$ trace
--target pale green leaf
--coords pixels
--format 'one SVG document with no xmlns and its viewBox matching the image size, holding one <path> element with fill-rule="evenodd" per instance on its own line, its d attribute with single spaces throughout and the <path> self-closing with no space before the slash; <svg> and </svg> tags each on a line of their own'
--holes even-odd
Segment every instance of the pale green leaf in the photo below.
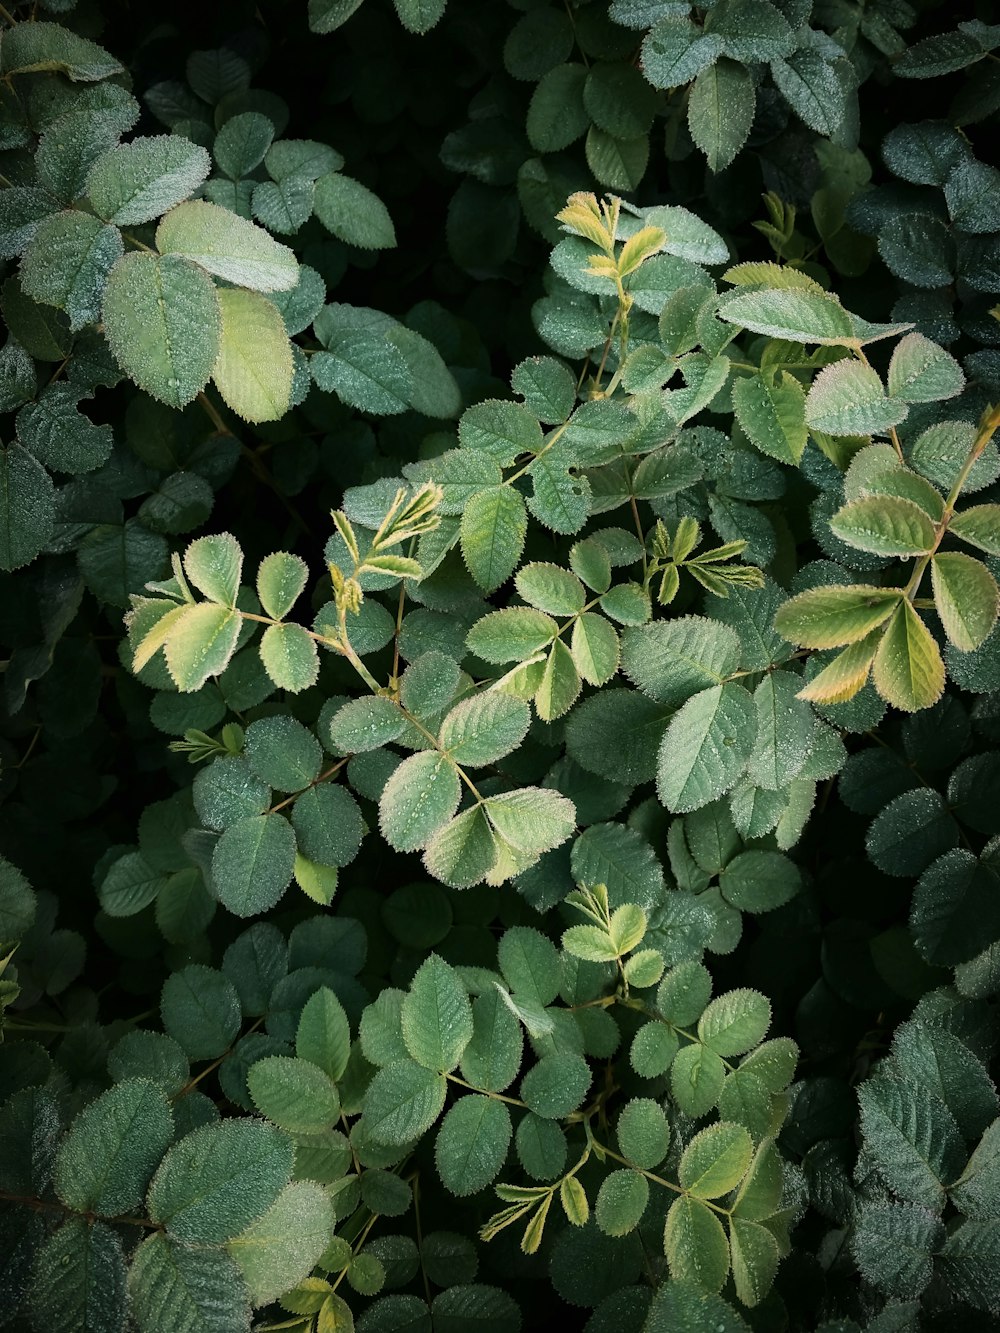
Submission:
<svg viewBox="0 0 1000 1333">
<path fill-rule="evenodd" d="M 253 291 L 221 290 L 218 294 L 221 317 L 221 332 L 218 358 L 212 372 L 212 378 L 226 404 L 243 419 L 255 423 L 280 419 L 288 409 L 292 387 L 293 367 L 291 347 L 281 314 L 267 298 Z"/>
<path fill-rule="evenodd" d="M 679 1184 L 692 1196 L 702 1199 L 714 1199 L 728 1193 L 739 1184 L 749 1167 L 753 1156 L 753 1144 L 749 1134 L 742 1126 L 721 1121 L 702 1130 L 686 1145 L 678 1169 Z"/>
<path fill-rule="evenodd" d="M 832 584 L 808 590 L 784 602 L 775 614 L 775 629 L 791 642 L 818 649 L 829 648 L 857 642 L 887 620 L 898 605 L 902 594 L 900 590 L 869 585 L 846 585 Z"/>
<path fill-rule="evenodd" d="M 198 691 L 211 676 L 219 676 L 228 665 L 235 651 L 242 620 L 238 613 L 224 606 L 212 602 L 183 606 L 179 616 L 172 620 L 165 648 L 167 668 L 176 687 L 183 692 Z"/>
<path fill-rule="evenodd" d="M 883 556 L 911 556 L 929 552 L 935 545 L 935 527 L 927 513 L 912 500 L 890 495 L 869 495 L 851 501 L 835 513 L 830 522 L 832 532 L 848 545 Z"/>
<path fill-rule="evenodd" d="M 288 290 L 294 287 L 298 279 L 298 262 L 290 249 L 274 241 L 264 229 L 228 210 L 203 200 L 183 202 L 165 215 L 157 228 L 156 245 L 161 255 L 175 254 L 184 256 L 212 274 L 229 282 L 258 291 Z"/>
<path fill-rule="evenodd" d="M 997 620 L 999 592 L 995 578 L 981 561 L 960 552 L 936 553 L 931 562 L 932 584 L 935 606 L 948 640 L 961 651 L 968 652 L 978 648 L 990 634 Z"/>
<path fill-rule="evenodd" d="M 761 452 L 784 463 L 798 465 L 806 446 L 808 435 L 805 416 L 806 396 L 798 380 L 788 372 L 783 371 L 775 378 L 755 375 L 734 379 L 732 389 L 733 406 L 737 420 L 746 435 Z"/>
<path fill-rule="evenodd" d="M 696 1283 L 699 1289 L 714 1292 L 721 1290 L 729 1271 L 729 1247 L 725 1231 L 717 1215 L 702 1200 L 683 1196 L 674 1201 L 667 1215 L 664 1234 L 664 1249 L 670 1269 L 672 1282 L 688 1279 Z"/>
<path fill-rule="evenodd" d="M 266 1305 L 307 1278 L 327 1248 L 334 1225 L 334 1211 L 332 1202 L 322 1187 L 312 1180 L 298 1180 L 287 1185 L 266 1213 L 226 1244 L 226 1250 L 241 1270 L 254 1305 Z"/>
<path fill-rule="evenodd" d="M 894 349 L 888 372 L 888 390 L 890 395 L 907 403 L 931 402 L 952 398 L 960 394 L 965 385 L 965 376 L 959 364 L 948 352 L 917 331 L 905 335 Z"/>
<path fill-rule="evenodd" d="M 876 371 L 869 366 L 853 359 L 843 359 L 823 368 L 815 378 L 806 398 L 805 419 L 810 428 L 835 436 L 859 436 L 884 433 L 904 419 L 907 414 L 905 403 L 887 397 L 881 380 Z"/>
<path fill-rule="evenodd" d="M 945 670 L 938 647 L 926 626 L 910 602 L 904 600 L 889 622 L 874 658 L 873 679 L 879 694 L 890 704 L 905 711 L 912 712 L 932 706 L 941 697 L 945 682 Z"/>
<path fill-rule="evenodd" d="M 272 682 L 279 688 L 296 694 L 316 683 L 319 672 L 319 660 L 316 642 L 302 626 L 295 624 L 271 625 L 265 630 L 259 645 L 261 661 Z"/>
</svg>

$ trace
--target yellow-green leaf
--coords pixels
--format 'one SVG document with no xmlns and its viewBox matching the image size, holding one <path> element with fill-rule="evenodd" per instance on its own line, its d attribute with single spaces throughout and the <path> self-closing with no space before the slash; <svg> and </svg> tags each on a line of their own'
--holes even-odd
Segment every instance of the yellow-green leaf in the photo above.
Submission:
<svg viewBox="0 0 1000 1333">
<path fill-rule="evenodd" d="M 232 289 L 217 292 L 221 316 L 221 335 L 218 357 L 213 370 L 213 380 L 227 405 L 246 421 L 255 422 L 278 420 L 286 413 L 290 400 L 293 372 L 292 351 L 281 314 L 267 298 L 253 291 Z"/>
</svg>

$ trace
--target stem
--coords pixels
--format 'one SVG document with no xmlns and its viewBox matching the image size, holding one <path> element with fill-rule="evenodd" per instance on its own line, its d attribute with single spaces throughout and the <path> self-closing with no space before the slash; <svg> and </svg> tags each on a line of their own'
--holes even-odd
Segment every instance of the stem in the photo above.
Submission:
<svg viewBox="0 0 1000 1333">
<path fill-rule="evenodd" d="M 471 1091 L 508 1104 L 520 1107 L 524 1109 L 529 1109 L 527 1103 L 521 1100 L 498 1093 L 481 1089 L 457 1076 L 447 1072 L 446 1078 L 450 1081 Z"/>
<path fill-rule="evenodd" d="M 341 636 L 341 649 L 358 673 L 373 692 L 377 694 L 382 691 L 377 681 L 362 661 L 350 643 L 346 623 L 347 610 L 346 605 L 341 605 L 339 609 L 339 617 Z"/>
<path fill-rule="evenodd" d="M 226 1058 L 231 1054 L 234 1047 L 230 1046 L 223 1054 L 209 1064 L 194 1077 L 187 1082 L 170 1100 L 175 1101 L 186 1095 L 197 1086 L 199 1082 L 221 1065 Z M 241 1036 L 248 1035 L 261 1026 L 264 1020 L 261 1016 Z"/>
<path fill-rule="evenodd" d="M 294 793 L 269 809 L 267 813 L 271 814 L 280 811 L 297 800 L 306 791 L 323 783 L 335 775 L 343 767 L 348 763 L 348 758 L 343 758 L 318 775 L 306 788 Z"/>
<path fill-rule="evenodd" d="M 678 1184 L 670 1181 L 650 1171 L 638 1167 L 626 1158 L 594 1139 L 596 1149 L 628 1168 L 637 1172 L 649 1180 L 682 1196 L 688 1193 Z M 730 1211 L 708 1200 L 699 1200 L 715 1212 L 726 1217 L 731 1216 Z"/>
<path fill-rule="evenodd" d="M 155 1231 L 165 1230 L 161 1224 L 153 1223 L 149 1219 L 127 1216 L 107 1218 L 91 1210 L 80 1212 L 67 1206 L 56 1200 L 43 1200 L 27 1196 L 23 1196 L 0 1189 L 0 1201 L 21 1205 L 37 1212 L 57 1212 L 65 1216 L 81 1217 L 90 1223 L 100 1220 L 139 1227 Z"/>
</svg>

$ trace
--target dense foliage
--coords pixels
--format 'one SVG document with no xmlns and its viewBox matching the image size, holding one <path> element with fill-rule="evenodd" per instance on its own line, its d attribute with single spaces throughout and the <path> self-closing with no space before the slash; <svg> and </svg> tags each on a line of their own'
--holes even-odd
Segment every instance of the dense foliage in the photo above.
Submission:
<svg viewBox="0 0 1000 1333">
<path fill-rule="evenodd" d="M 28 0 L 0 7 L 0 258 L 7 341 L 0 353 L 0 631 L 6 650 L 0 743 L 0 1327 L 80 1333 L 393 1333 L 533 1330 L 884 1333 L 1000 1327 L 1000 1099 L 993 1079 L 1000 987 L 1000 306 L 1000 172 L 987 161 L 1000 107 L 1000 28 L 924 0 L 318 0 L 141 13 L 114 0 Z"/>
</svg>

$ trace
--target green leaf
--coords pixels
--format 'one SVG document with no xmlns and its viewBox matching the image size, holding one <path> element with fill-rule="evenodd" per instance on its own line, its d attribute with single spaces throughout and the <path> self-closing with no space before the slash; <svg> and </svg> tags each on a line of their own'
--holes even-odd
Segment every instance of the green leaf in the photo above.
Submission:
<svg viewBox="0 0 1000 1333">
<path fill-rule="evenodd" d="M 302 626 L 294 624 L 270 625 L 265 631 L 259 645 L 261 661 L 272 682 L 279 688 L 297 694 L 315 684 L 319 673 L 319 658 L 315 641 Z"/>
<path fill-rule="evenodd" d="M 203 603 L 195 605 L 185 605 L 171 623 L 165 649 L 166 664 L 171 678 L 179 691 L 188 692 L 198 691 L 210 677 L 220 675 L 228 665 L 235 651 L 242 621 L 239 613 L 214 603 Z"/>
<path fill-rule="evenodd" d="M 333 1204 L 322 1187 L 312 1180 L 297 1180 L 286 1186 L 266 1213 L 226 1244 L 226 1249 L 241 1271 L 254 1305 L 267 1305 L 308 1277 L 327 1248 L 335 1221 Z"/>
<path fill-rule="evenodd" d="M 504 1167 L 512 1134 L 510 1115 L 503 1103 L 485 1096 L 462 1096 L 451 1108 L 439 1128 L 435 1146 L 435 1164 L 442 1183 L 451 1193 L 462 1197 L 477 1193 L 492 1183 Z"/>
<path fill-rule="evenodd" d="M 434 749 L 406 758 L 394 771 L 386 784 L 379 803 L 379 818 L 381 831 L 391 846 L 401 851 L 413 851 L 425 846 L 434 834 L 455 815 L 461 795 L 461 784 L 455 767 L 446 757 Z"/>
<path fill-rule="evenodd" d="M 949 532 L 966 542 L 992 555 L 1000 555 L 1000 505 L 992 504 L 984 504 L 971 507 L 956 515 L 949 524 Z"/>
<path fill-rule="evenodd" d="M 580 693 L 581 687 L 580 677 L 571 650 L 558 638 L 552 644 L 547 656 L 541 678 L 535 696 L 535 702 L 539 717 L 548 722 L 560 717 L 568 711 Z"/>
<path fill-rule="evenodd" d="M 941 697 L 945 682 L 944 665 L 937 645 L 926 626 L 910 602 L 904 600 L 889 622 L 874 658 L 873 678 L 877 691 L 887 702 L 904 711 L 914 712 L 932 705 Z"/>
<path fill-rule="evenodd" d="M 482 806 L 476 806 L 463 812 L 439 829 L 430 840 L 423 861 L 430 874 L 450 886 L 462 888 L 469 887 L 482 881 L 493 869 L 499 850 L 496 838 Z"/>
<path fill-rule="evenodd" d="M 372 331 L 349 329 L 332 341 L 328 352 L 317 352 L 311 359 L 311 371 L 318 386 L 324 391 L 336 393 L 349 405 L 377 415 L 390 415 L 405 411 L 414 392 L 414 378 L 406 359 L 392 342 Z"/>
<path fill-rule="evenodd" d="M 290 249 L 274 241 L 266 231 L 238 215 L 207 201 L 196 200 L 179 204 L 164 216 L 156 231 L 156 246 L 161 255 L 175 254 L 184 256 L 212 274 L 228 282 L 260 292 L 290 290 L 298 280 L 298 262 Z"/>
<path fill-rule="evenodd" d="M 139 852 L 130 852 L 122 856 L 111 865 L 100 886 L 99 893 L 102 908 L 110 917 L 121 917 L 135 915 L 153 902 L 167 882 L 166 876 L 154 871 Z"/>
<path fill-rule="evenodd" d="M 221 321 L 219 355 L 212 372 L 213 380 L 227 406 L 245 420 L 255 422 L 279 420 L 288 409 L 292 387 L 293 367 L 291 348 L 281 314 L 267 298 L 253 291 L 223 290 L 218 292 Z"/>
<path fill-rule="evenodd" d="M 557 792 L 545 788 L 529 787 L 490 797 L 483 804 L 489 820 L 501 837 L 517 849 L 537 856 L 558 846 L 571 836 L 576 824 L 576 811 L 573 802 Z"/>
<path fill-rule="evenodd" d="M 734 1189 L 744 1177 L 753 1157 L 753 1143 L 748 1133 L 742 1126 L 721 1122 L 704 1129 L 694 1136 L 683 1152 L 678 1169 L 679 1184 L 693 1197 L 706 1200 L 718 1198 Z"/>
<path fill-rule="evenodd" d="M 919 1296 L 930 1280 L 933 1272 L 933 1255 L 942 1249 L 946 1234 L 939 1220 L 922 1209 L 898 1204 L 867 1204 L 859 1210 L 851 1241 L 851 1249 L 860 1270 L 867 1281 L 889 1295 L 903 1298 Z"/>
<path fill-rule="evenodd" d="M 757 913 L 771 911 L 791 900 L 801 889 L 801 877 L 797 866 L 780 852 L 754 849 L 739 853 L 723 869 L 719 878 L 719 888 L 726 901 L 739 910 Z"/>
<path fill-rule="evenodd" d="M 285 892 L 293 876 L 296 840 L 289 822 L 280 815 L 264 814 L 242 819 L 225 830 L 215 847 L 212 857 L 212 879 L 218 898 L 228 910 L 241 917 L 256 915 L 271 909 Z"/>
<path fill-rule="evenodd" d="M 483 590 L 491 593 L 509 578 L 520 558 L 524 545 L 527 523 L 524 500 L 513 487 L 497 486 L 477 492 L 466 504 L 461 521 L 461 546 L 463 557 L 470 573 Z"/>
<path fill-rule="evenodd" d="M 129 226 L 151 221 L 189 197 L 208 175 L 211 167 L 211 160 L 207 151 L 177 134 L 138 138 L 128 144 L 114 147 L 97 159 L 87 177 L 86 192 L 98 217 L 120 226 Z"/>
<path fill-rule="evenodd" d="M 852 359 L 845 359 L 824 367 L 815 378 L 806 398 L 804 419 L 810 428 L 835 436 L 880 434 L 902 421 L 908 412 L 904 403 L 888 398 L 878 373 L 869 366 Z"/>
<path fill-rule="evenodd" d="M 568 418 L 576 401 L 576 390 L 575 379 L 566 366 L 552 357 L 543 356 L 530 358 L 520 362 L 512 372 L 511 383 L 513 391 L 523 397 L 528 411 L 547 424 L 560 424 Z"/>
<path fill-rule="evenodd" d="M 220 972 L 199 964 L 191 964 L 169 975 L 164 984 L 161 997 L 161 1014 L 165 1030 L 178 1041 L 188 1056 L 193 1059 L 211 1059 L 223 1054 L 239 1034 L 241 1019 L 239 996 L 231 981 Z"/>
<path fill-rule="evenodd" d="M 364 1121 L 376 1142 L 392 1145 L 411 1143 L 426 1132 L 437 1119 L 443 1108 L 447 1090 L 447 1080 L 443 1075 L 409 1060 L 400 1060 L 388 1064 L 377 1072 L 367 1089 L 364 1102 Z"/>
<path fill-rule="evenodd" d="M 572 630 L 570 650 L 576 670 L 587 683 L 599 686 L 607 683 L 614 675 L 618 669 L 620 650 L 618 634 L 610 623 L 602 617 L 591 612 L 585 612 L 576 619 Z"/>
<path fill-rule="evenodd" d="M 173 1138 L 173 1118 L 162 1091 L 146 1079 L 127 1079 L 102 1094 L 85 1108 L 71 1126 L 55 1162 L 55 1188 L 66 1206 L 79 1212 L 93 1212 L 112 1217 L 126 1213 L 140 1204 L 151 1175 Z"/>
<path fill-rule="evenodd" d="M 917 948 L 922 957 L 938 966 L 948 966 L 969 961 L 981 952 L 983 937 L 996 938 L 1000 929 L 998 911 L 998 879 L 995 850 L 980 858 L 963 849 L 954 849 L 945 853 L 924 872 L 917 886 L 911 916 L 911 923 Z"/>
<path fill-rule="evenodd" d="M 431 30 L 437 23 L 445 12 L 447 0 L 393 0 L 400 22 L 410 32 L 421 35 Z"/>
<path fill-rule="evenodd" d="M 123 1327 L 126 1311 L 125 1264 L 121 1241 L 112 1230 L 101 1223 L 73 1217 L 52 1234 L 38 1253 L 35 1263 L 34 1283 L 30 1298 L 33 1320 L 40 1325 L 63 1330 L 80 1330 L 84 1333 L 115 1333 Z"/>
<path fill-rule="evenodd" d="M 756 721 L 752 698 L 739 684 L 727 683 L 706 689 L 692 696 L 672 718 L 661 744 L 658 762 L 657 787 L 660 800 L 671 812 L 682 813 L 697 809 L 724 794 L 735 784 L 749 757 L 755 737 Z"/>
<path fill-rule="evenodd" d="M 582 1056 L 568 1053 L 556 1053 L 543 1056 L 525 1075 L 521 1084 L 521 1097 L 535 1114 L 545 1119 L 559 1119 L 574 1112 L 583 1102 L 592 1080 L 591 1070 Z"/>
<path fill-rule="evenodd" d="M 720 59 L 697 75 L 688 99 L 688 126 L 693 140 L 705 155 L 710 172 L 718 173 L 729 165 L 747 140 L 754 118 L 756 99 L 753 81 L 745 66 L 728 59 Z"/>
<path fill-rule="evenodd" d="M 621 1113 L 616 1128 L 619 1145 L 624 1156 L 637 1167 L 648 1170 L 654 1170 L 666 1156 L 670 1142 L 670 1126 L 665 1114 L 659 1103 L 650 1098 L 634 1098 L 627 1103 Z"/>
<path fill-rule="evenodd" d="M 105 49 L 67 29 L 51 22 L 19 23 L 5 33 L 0 53 L 0 72 L 6 75 L 53 71 L 65 74 L 72 82 L 94 82 L 124 73 L 123 66 Z"/>
<path fill-rule="evenodd" d="M 55 517 L 54 486 L 48 473 L 21 445 L 13 444 L 8 448 L 0 449 L 0 569 L 13 570 L 31 562 L 49 540 Z"/>
<path fill-rule="evenodd" d="M 461 767 L 476 767 L 494 763 L 519 747 L 530 726 L 530 709 L 522 700 L 493 691 L 467 698 L 454 707 L 443 720 L 439 734 L 440 744 Z"/>
<path fill-rule="evenodd" d="M 674 1201 L 667 1215 L 664 1234 L 664 1249 L 670 1269 L 671 1283 L 686 1279 L 696 1283 L 699 1289 L 714 1292 L 721 1290 L 729 1271 L 729 1247 L 726 1234 L 718 1217 L 703 1201 L 683 1195 Z M 700 1306 L 697 1318 L 701 1317 Z"/>
<path fill-rule="evenodd" d="M 636 1229 L 640 1222 L 649 1200 L 649 1186 L 645 1177 L 636 1170 L 613 1170 L 602 1182 L 595 1205 L 595 1219 L 600 1230 L 610 1236 L 623 1236 Z"/>
<path fill-rule="evenodd" d="M 501 1091 L 512 1082 L 520 1068 L 523 1041 L 519 1022 L 501 998 L 498 990 L 487 991 L 473 1000 L 473 1036 L 462 1055 L 461 1068 L 462 1076 L 476 1087 L 485 1091 Z"/>
<path fill-rule="evenodd" d="M 397 242 L 392 220 L 385 206 L 377 196 L 360 183 L 337 172 L 328 172 L 316 181 L 314 208 L 316 217 L 332 234 L 345 243 L 367 250 L 394 248 Z"/>
<path fill-rule="evenodd" d="M 815 719 L 811 707 L 796 696 L 802 682 L 800 677 L 784 671 L 774 671 L 761 682 L 754 694 L 757 722 L 756 740 L 748 764 L 748 777 L 756 786 L 775 791 L 785 788 L 801 771 L 812 745 L 815 731 Z"/>
<path fill-rule="evenodd" d="M 970 1220 L 956 1227 L 948 1236 L 938 1258 L 938 1266 L 949 1287 L 959 1298 L 985 1310 L 995 1308 L 997 1301 L 997 1263 L 1000 1252 L 1000 1228 L 995 1220 L 986 1221 Z"/>
<path fill-rule="evenodd" d="M 340 1099 L 335 1085 L 324 1071 L 307 1060 L 283 1056 L 269 1056 L 252 1064 L 247 1075 L 247 1083 L 251 1097 L 257 1109 L 280 1128 L 294 1134 L 320 1134 L 329 1130 L 340 1117 Z"/>
<path fill-rule="evenodd" d="M 933 522 L 924 510 L 911 500 L 889 495 L 869 495 L 848 503 L 835 513 L 829 523 L 834 535 L 851 546 L 883 556 L 907 556 L 923 554 L 934 548 L 936 534 Z"/>
<path fill-rule="evenodd" d="M 698 1037 L 709 1047 L 722 1057 L 741 1055 L 762 1041 L 770 1024 L 771 1016 L 770 1005 L 766 998 L 757 991 L 744 988 L 728 992 L 712 1001 L 704 1011 L 698 1023 Z"/>
<path fill-rule="evenodd" d="M 510 466 L 521 453 L 538 453 L 543 448 L 543 437 L 538 418 L 524 406 L 504 400 L 487 400 L 466 409 L 459 422 L 459 441 L 464 448 L 485 453 L 501 466 Z"/>
<path fill-rule="evenodd" d="M 453 968 L 436 954 L 431 954 L 417 971 L 402 1005 L 401 1017 L 403 1040 L 410 1055 L 421 1067 L 447 1073 L 457 1066 L 473 1034 L 473 1015 L 467 991 Z"/>
<path fill-rule="evenodd" d="M 545 73 L 536 86 L 527 111 L 526 130 L 528 140 L 532 148 L 541 153 L 557 152 L 567 147 L 586 132 L 591 121 L 583 102 L 583 92 L 587 77 L 587 70 L 582 64 L 561 64 Z"/>
<path fill-rule="evenodd" d="M 309 0 L 308 9 L 308 19 L 310 31 L 321 34 L 329 33 L 342 25 L 360 6 L 363 0 Z"/>
<path fill-rule="evenodd" d="M 893 351 L 888 373 L 888 390 L 890 395 L 907 403 L 933 402 L 958 396 L 965 385 L 965 376 L 959 364 L 949 353 L 919 333 L 911 332 L 904 336 Z"/>
<path fill-rule="evenodd" d="M 178 1244 L 168 1236 L 155 1233 L 139 1246 L 127 1277 L 132 1308 L 140 1333 L 165 1333 L 169 1329 L 189 1329 L 198 1333 L 244 1333 L 250 1319 L 249 1294 L 239 1268 L 227 1255 L 220 1251 Z"/>
<path fill-rule="evenodd" d="M 283 551 L 278 551 L 270 554 L 261 561 L 257 577 L 257 592 L 265 613 L 278 621 L 286 616 L 305 588 L 308 577 L 308 566 L 301 558 Z"/>
<path fill-rule="evenodd" d="M 212 374 L 219 350 L 221 318 L 217 292 L 209 276 L 186 259 L 172 254 L 160 256 L 134 251 L 120 258 L 110 270 L 103 297 L 102 314 L 105 335 L 118 364 L 142 389 L 171 408 L 181 408 L 198 396 Z"/>
<path fill-rule="evenodd" d="M 719 318 L 755 332 L 796 343 L 849 346 L 857 341 L 851 317 L 834 296 L 811 290 L 753 290 L 727 294 L 718 311 Z"/>
<path fill-rule="evenodd" d="M 947 1107 L 923 1085 L 881 1074 L 862 1083 L 858 1091 L 862 1129 L 873 1166 L 888 1186 L 903 1199 L 938 1212 L 943 1207 L 945 1186 L 957 1178 L 965 1162 L 965 1148 L 957 1126 Z"/>
<path fill-rule="evenodd" d="M 989 636 L 997 620 L 999 592 L 994 577 L 982 562 L 960 552 L 937 553 L 930 562 L 935 606 L 948 640 L 961 651 L 968 652 L 978 648 Z"/>
<path fill-rule="evenodd" d="M 699 1043 L 693 1043 L 678 1050 L 670 1067 L 671 1092 L 683 1112 L 694 1119 L 704 1115 L 715 1106 L 722 1091 L 725 1080 L 725 1069 L 721 1056 Z"/>
<path fill-rule="evenodd" d="M 620 956 L 615 942 L 607 931 L 600 927 L 591 925 L 576 925 L 563 932 L 562 940 L 563 948 L 573 956 L 591 962 L 613 962 Z"/>
<path fill-rule="evenodd" d="M 966 1217 L 987 1219 L 996 1217 L 1000 1198 L 1000 1120 L 994 1120 L 984 1131 L 965 1167 L 960 1178 L 948 1191 L 951 1199 Z"/>
<path fill-rule="evenodd" d="M 703 689 L 723 683 L 740 665 L 740 639 L 733 629 L 719 622 L 696 616 L 684 616 L 667 621 L 658 621 L 648 626 L 627 630 L 623 639 L 623 670 L 640 689 L 670 707 L 676 708 Z"/>
<path fill-rule="evenodd" d="M 336 751 L 345 754 L 355 754 L 377 749 L 397 739 L 406 729 L 406 720 L 399 706 L 386 696 L 371 696 L 350 701 L 335 713 L 329 725 L 330 742 Z"/>
<path fill-rule="evenodd" d="M 781 462 L 798 465 L 806 446 L 808 435 L 806 424 L 806 396 L 798 380 L 788 372 L 782 371 L 774 378 L 757 375 L 734 379 L 732 387 L 733 405 L 737 421 L 751 442 L 764 454 Z"/>
<path fill-rule="evenodd" d="M 641 61 L 643 73 L 654 88 L 674 88 L 688 83 L 716 60 L 723 50 L 722 38 L 707 32 L 682 15 L 669 12 L 664 18 L 654 24 L 643 41 Z"/>
<path fill-rule="evenodd" d="M 900 604 L 901 590 L 870 585 L 842 585 L 832 584 L 808 590 L 784 602 L 775 614 L 774 623 L 777 631 L 792 642 L 814 649 L 830 648 L 859 641 L 888 619 Z"/>
<path fill-rule="evenodd" d="M 342 1005 L 332 990 L 322 985 L 308 1000 L 302 1011 L 297 1030 L 295 1051 L 298 1057 L 319 1067 L 335 1082 L 341 1079 L 347 1067 L 350 1050 L 350 1027 Z"/>
<path fill-rule="evenodd" d="M 730 1223 L 731 1261 L 734 1285 L 738 1299 L 746 1306 L 753 1307 L 759 1304 L 769 1292 L 776 1274 L 780 1255 L 777 1239 L 764 1225 L 734 1217 Z"/>
<path fill-rule="evenodd" d="M 116 227 L 104 226 L 95 218 L 76 210 L 68 210 L 45 219 L 40 223 L 22 261 L 20 276 L 23 289 L 33 299 L 66 311 L 72 332 L 100 319 L 102 297 L 108 273 L 125 252 L 121 236 Z"/>
<path fill-rule="evenodd" d="M 250 111 L 231 117 L 220 129 L 214 140 L 213 155 L 221 170 L 234 181 L 247 176 L 264 160 L 275 134 L 275 126 L 263 113 Z"/>
<path fill-rule="evenodd" d="M 519 594 L 528 604 L 552 615 L 561 616 L 573 616 L 582 611 L 586 601 L 586 591 L 576 575 L 554 564 L 534 562 L 522 567 L 515 578 L 515 585 Z"/>
<path fill-rule="evenodd" d="M 150 1185 L 148 1204 L 151 1220 L 164 1223 L 170 1235 L 183 1242 L 196 1245 L 218 1245 L 234 1237 L 267 1211 L 290 1180 L 293 1155 L 292 1142 L 278 1130 L 257 1119 L 230 1119 L 203 1126 L 184 1137 L 168 1151 Z"/>
<path fill-rule="evenodd" d="M 846 79 L 839 75 L 837 66 L 827 61 L 820 52 L 801 47 L 787 59 L 772 60 L 772 76 L 778 89 L 792 108 L 805 124 L 826 138 L 834 136 L 844 121 L 848 106 L 846 85 L 853 90 L 853 77 Z"/>
</svg>

